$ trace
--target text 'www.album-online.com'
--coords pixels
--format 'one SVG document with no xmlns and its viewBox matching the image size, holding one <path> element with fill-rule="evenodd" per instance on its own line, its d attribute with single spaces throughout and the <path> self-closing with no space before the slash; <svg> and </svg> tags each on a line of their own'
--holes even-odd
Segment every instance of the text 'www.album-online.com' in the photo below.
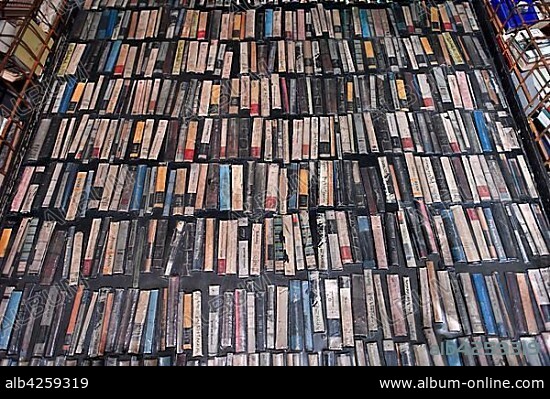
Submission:
<svg viewBox="0 0 550 399">
<path fill-rule="evenodd" d="M 503 379 L 495 379 L 488 377 L 480 379 L 439 379 L 431 377 L 426 377 L 422 379 L 379 379 L 379 387 L 383 389 L 544 389 L 545 385 L 543 380 L 539 379 L 519 379 L 515 380 Z"/>
</svg>

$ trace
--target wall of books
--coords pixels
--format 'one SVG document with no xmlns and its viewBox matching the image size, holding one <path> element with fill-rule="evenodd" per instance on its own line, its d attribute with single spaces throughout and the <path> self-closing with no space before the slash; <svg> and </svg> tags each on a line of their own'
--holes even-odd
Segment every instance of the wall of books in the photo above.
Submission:
<svg viewBox="0 0 550 399">
<path fill-rule="evenodd" d="M 66 24 L 71 2 L 67 0 L 22 0 L 20 1 L 0 1 L 0 196 L 4 198 L 11 188 L 11 184 L 21 160 L 21 147 L 28 135 L 27 130 L 32 114 L 39 106 L 42 99 L 46 62 L 58 41 L 61 28 Z"/>
<path fill-rule="evenodd" d="M 42 108 L 0 231 L 0 364 L 213 365 L 550 365 L 550 229 L 522 145 L 473 9 L 468 1 L 369 3 L 269 1 L 236 4 L 225 0 L 87 0 L 78 14 L 55 73 L 58 78 Z"/>
<path fill-rule="evenodd" d="M 495 0 L 484 0 L 492 24 L 497 35 L 497 41 L 506 61 L 512 80 L 514 90 L 517 94 L 517 98 L 527 118 L 528 123 L 541 154 L 546 167 L 550 168 L 550 41 L 549 37 L 550 29 L 550 4 L 547 0 L 535 1 Z"/>
</svg>

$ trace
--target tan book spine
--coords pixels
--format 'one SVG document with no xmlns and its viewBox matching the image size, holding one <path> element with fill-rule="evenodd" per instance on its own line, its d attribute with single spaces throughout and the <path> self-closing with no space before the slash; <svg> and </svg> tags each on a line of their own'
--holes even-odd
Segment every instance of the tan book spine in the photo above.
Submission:
<svg viewBox="0 0 550 399">
<path fill-rule="evenodd" d="M 259 276 L 261 272 L 262 256 L 262 244 L 263 246 L 262 237 L 262 223 L 252 223 L 251 249 L 250 270 L 250 276 Z"/>
<path fill-rule="evenodd" d="M 120 222 L 112 222 L 109 226 L 109 232 L 107 238 L 102 274 L 105 275 L 112 275 L 116 252 L 117 239 L 119 230 Z"/>
<path fill-rule="evenodd" d="M 288 287 L 278 286 L 276 288 L 276 324 L 275 345 L 275 349 L 279 350 L 283 350 L 288 348 L 288 335 L 287 331 L 288 323 Z"/>
<path fill-rule="evenodd" d="M 193 294 L 189 293 L 185 293 L 183 299 L 183 331 L 192 331 L 193 327 L 194 318 L 193 317 Z M 183 342 L 182 349 L 185 350 L 192 350 L 192 342 Z"/>
<path fill-rule="evenodd" d="M 463 290 L 464 298 L 467 308 L 471 326 L 472 332 L 475 334 L 482 334 L 485 332 L 480 313 L 478 308 L 473 286 L 471 281 L 470 274 L 466 273 L 460 273 L 459 276 Z"/>
<path fill-rule="evenodd" d="M 192 357 L 199 357 L 203 356 L 203 349 L 202 326 L 202 304 L 201 291 L 194 291 L 192 294 L 193 309 L 192 310 L 193 315 L 192 338 Z"/>
<path fill-rule="evenodd" d="M 405 322 L 405 314 L 403 308 L 403 296 L 401 291 L 399 275 L 393 274 L 387 274 L 387 280 L 390 304 L 390 309 L 392 316 L 394 335 L 397 336 L 407 336 L 407 330 Z"/>
<path fill-rule="evenodd" d="M 521 300 L 524 315 L 526 320 L 528 333 L 534 335 L 538 334 L 540 332 L 536 321 L 530 294 L 528 282 L 525 273 L 515 273 L 518 284 Z"/>
<path fill-rule="evenodd" d="M 231 204 L 232 211 L 244 211 L 243 196 L 243 165 L 232 165 L 231 170 L 231 174 L 232 182 L 231 198 L 232 206 Z"/>
<path fill-rule="evenodd" d="M 380 322 L 382 326 L 383 335 L 384 339 L 391 339 L 392 335 L 391 324 L 389 318 L 385 300 L 384 295 L 384 291 L 382 287 L 382 282 L 380 274 L 374 274 L 374 284 L 378 306 L 378 309 L 380 318 Z"/>
</svg>

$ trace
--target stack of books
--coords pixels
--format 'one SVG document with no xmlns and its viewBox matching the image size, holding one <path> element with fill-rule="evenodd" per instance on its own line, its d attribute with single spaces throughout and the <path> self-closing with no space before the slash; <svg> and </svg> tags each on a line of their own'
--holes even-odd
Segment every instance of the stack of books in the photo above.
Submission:
<svg viewBox="0 0 550 399">
<path fill-rule="evenodd" d="M 29 146 L 0 234 L 0 269 L 4 297 L 0 303 L 0 358 L 6 364 L 318 365 L 549 364 L 550 345 L 550 229 L 515 126 L 470 2 L 344 3 L 271 1 L 248 5 L 219 0 L 179 1 L 89 0 L 79 14 Z"/>
</svg>

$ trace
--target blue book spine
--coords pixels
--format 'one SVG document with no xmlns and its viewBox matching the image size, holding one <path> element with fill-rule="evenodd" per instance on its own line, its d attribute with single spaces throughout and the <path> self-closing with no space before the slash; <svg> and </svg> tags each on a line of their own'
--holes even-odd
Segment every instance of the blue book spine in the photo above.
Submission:
<svg viewBox="0 0 550 399">
<path fill-rule="evenodd" d="M 327 328 L 329 341 L 329 345 L 331 345 L 331 343 L 335 343 L 332 345 L 340 346 L 342 338 L 341 337 L 341 325 L 340 318 L 330 318 L 332 319 L 327 319 Z"/>
<path fill-rule="evenodd" d="M 550 138 L 549 140 L 548 136 L 543 136 L 543 140 L 542 138 L 541 142 L 548 153 L 549 151 L 550 153 Z"/>
<path fill-rule="evenodd" d="M 492 240 L 500 262 L 507 261 L 507 257 L 500 237 L 494 219 L 492 212 L 490 208 L 482 208 L 486 219 L 490 234 Z"/>
<path fill-rule="evenodd" d="M 309 281 L 301 281 L 302 295 L 302 302 L 303 308 L 304 322 L 305 350 L 309 352 L 313 352 L 313 339 L 312 320 L 311 305 L 310 294 Z"/>
<path fill-rule="evenodd" d="M 490 301 L 485 283 L 484 277 L 481 273 L 477 273 L 472 275 L 473 281 L 476 291 L 476 293 L 484 321 L 485 327 L 488 335 L 496 335 L 496 328 L 493 314 L 491 306 Z"/>
<path fill-rule="evenodd" d="M 113 72 L 115 65 L 116 61 L 117 61 L 122 43 L 122 41 L 118 40 L 114 42 L 109 55 L 105 68 L 105 73 L 109 73 Z"/>
<path fill-rule="evenodd" d="M 496 322 L 496 326 L 498 330 L 498 335 L 501 337 L 508 337 L 508 335 L 506 327 L 504 323 L 505 322 Z M 498 304 L 495 304 L 495 306 L 498 306 Z"/>
<path fill-rule="evenodd" d="M 160 357 L 159 358 L 159 366 L 161 367 L 172 366 L 172 360 L 171 356 L 162 356 Z"/>
<path fill-rule="evenodd" d="M 158 296 L 159 292 L 158 290 L 152 290 L 149 299 L 149 301 L 145 334 L 144 353 L 152 353 L 153 339 L 154 335 L 156 315 L 157 309 Z"/>
<path fill-rule="evenodd" d="M 543 337 L 542 339 L 542 335 L 537 335 L 539 336 L 536 336 L 537 343 L 539 355 L 542 359 L 542 365 L 545 366 L 550 366 L 550 351 L 546 350 L 540 350 L 540 348 L 544 348 L 545 342 Z M 533 347 L 531 345 L 531 351 Z M 526 348 L 529 349 L 529 347 Z"/>
<path fill-rule="evenodd" d="M 71 97 L 72 97 L 74 89 L 76 85 L 76 79 L 72 78 L 67 79 L 67 83 L 58 112 L 62 114 L 67 112 L 69 107 Z"/>
<path fill-rule="evenodd" d="M 178 17 L 175 29 L 175 33 L 176 37 L 181 31 L 181 29 L 184 19 L 186 10 L 184 9 L 182 9 L 178 16 Z"/>
<path fill-rule="evenodd" d="M 504 320 L 499 321 L 494 317 L 496 328 L 500 337 L 509 337 L 507 330 Z M 496 297 L 496 291 L 500 288 L 495 286 L 494 281 L 492 277 L 488 276 L 487 277 L 483 277 L 486 282 L 487 292 L 493 291 L 492 292 Z M 489 302 L 489 306 L 495 306 L 499 307 L 501 305 L 497 302 Z"/>
<path fill-rule="evenodd" d="M 345 31 L 350 24 L 349 21 L 350 19 L 348 9 L 345 8 L 341 10 L 341 18 L 342 30 Z"/>
<path fill-rule="evenodd" d="M 445 229 L 450 245 L 451 254 L 455 262 L 467 262 L 465 252 L 460 241 L 452 213 L 450 210 L 444 209 L 446 210 L 442 210 L 441 214 Z"/>
<path fill-rule="evenodd" d="M 104 40 L 106 37 L 106 31 L 108 23 L 109 17 L 109 10 L 106 10 L 102 12 L 98 28 L 96 35 L 97 40 Z"/>
<path fill-rule="evenodd" d="M 474 113 L 474 120 L 482 148 L 483 152 L 492 152 L 493 148 L 490 140 L 482 111 L 476 110 Z"/>
<path fill-rule="evenodd" d="M 493 276 L 496 287 L 495 289 L 499 292 L 502 299 L 503 305 L 502 311 L 506 313 L 512 313 L 511 306 L 507 295 L 507 290 L 503 282 L 499 273 L 493 272 Z M 515 335 L 514 328 L 512 324 L 505 325 L 507 333 L 503 336 L 510 337 L 514 337 Z"/>
<path fill-rule="evenodd" d="M 300 365 L 303 366 L 307 366 L 309 364 L 308 353 L 304 352 L 300 352 Z"/>
<path fill-rule="evenodd" d="M 363 38 L 367 38 L 371 37 L 370 29 L 368 21 L 367 13 L 367 9 L 360 9 L 360 17 L 362 32 L 362 36 Z"/>
<path fill-rule="evenodd" d="M 304 346 L 303 343 L 303 336 L 302 332 L 303 328 L 303 321 L 301 324 L 301 315 L 303 311 L 302 301 L 301 284 L 300 280 L 291 280 L 289 286 L 290 316 L 290 349 L 294 351 L 302 351 Z"/>
<path fill-rule="evenodd" d="M 21 299 L 22 295 L 22 291 L 13 291 L 8 302 L 5 314 L 0 326 L 0 350 L 7 350 L 10 338 L 13 328 Z"/>
<path fill-rule="evenodd" d="M 420 90 L 419 84 L 416 75 L 413 75 L 413 77 L 412 81 L 413 85 L 411 89 L 415 90 L 414 91 L 415 98 L 422 99 L 422 94 Z M 423 101 L 420 101 L 421 104 L 423 104 Z"/>
<path fill-rule="evenodd" d="M 330 367 L 334 367 L 336 364 L 335 356 L 335 352 L 333 351 L 327 351 L 323 353 L 324 361 L 324 362 L 323 366 Z"/>
<path fill-rule="evenodd" d="M 118 10 L 114 9 L 110 11 L 109 18 L 109 22 L 105 37 L 106 38 L 111 38 L 115 29 L 118 18 Z"/>
<path fill-rule="evenodd" d="M 231 200 L 230 177 L 230 166 L 225 164 L 220 166 L 220 211 L 227 211 L 231 209 Z"/>
<path fill-rule="evenodd" d="M 173 193 L 175 184 L 176 171 L 172 170 L 171 172 L 170 170 L 169 180 L 166 193 L 164 206 L 162 216 L 168 217 L 170 214 L 171 206 L 173 197 Z"/>
<path fill-rule="evenodd" d="M 273 10 L 268 8 L 265 12 L 265 37 L 267 38 L 271 38 L 272 36 L 273 22 Z"/>
<path fill-rule="evenodd" d="M 145 177 L 146 177 L 147 167 L 146 165 L 139 165 L 137 168 L 136 179 L 133 192 L 132 194 L 132 198 L 130 207 L 130 211 L 139 211 L 141 205 L 141 201 L 143 193 Z"/>
<path fill-rule="evenodd" d="M 456 338 L 454 339 L 446 340 L 444 345 L 446 353 L 448 364 L 450 366 L 462 366 L 462 364 L 459 353 L 458 352 L 458 342 Z"/>
<path fill-rule="evenodd" d="M 429 140 L 423 140 L 424 150 L 426 154 L 432 154 L 434 153 L 434 149 L 432 141 L 428 139 Z M 426 125 L 426 129 L 427 131 L 427 127 Z M 428 134 L 429 136 L 429 131 Z"/>
<path fill-rule="evenodd" d="M 495 273 L 493 276 L 486 279 L 486 283 L 492 288 L 494 294 L 497 295 L 497 290 L 501 295 L 503 299 L 504 297 L 503 292 L 499 290 L 501 290 L 501 282 L 499 281 L 498 274 Z M 509 337 L 511 336 L 508 331 L 506 324 L 504 320 L 500 321 L 495 319 L 495 323 L 498 330 L 499 337 Z M 491 306 L 500 306 L 500 303 L 492 303 Z M 506 304 L 504 304 L 504 309 L 501 309 L 505 312 L 507 312 L 506 308 Z"/>
<path fill-rule="evenodd" d="M 493 279 L 496 291 L 500 294 L 500 298 L 502 301 L 502 311 L 505 313 L 512 314 L 512 308 L 509 299 L 507 290 L 504 285 L 501 278 L 499 273 L 493 272 Z M 514 338 L 515 334 L 513 325 L 508 323 L 505 321 L 502 326 L 502 332 L 505 332 L 500 336 Z"/>
<path fill-rule="evenodd" d="M 298 168 L 298 164 L 293 163 L 289 167 L 288 173 L 293 179 L 289 182 L 292 186 L 289 188 L 288 205 L 288 209 L 292 211 L 298 209 L 298 175 L 299 173 Z"/>
<path fill-rule="evenodd" d="M 360 243 L 363 255 L 363 268 L 374 268 L 376 264 L 375 263 L 373 246 L 372 239 L 372 231 L 369 216 L 357 216 L 357 224 L 359 233 Z"/>
<path fill-rule="evenodd" d="M 342 178 L 342 169 L 340 168 L 340 164 L 337 162 L 333 162 L 332 169 L 333 167 L 333 189 L 335 194 L 334 195 L 335 201 L 337 206 L 342 205 L 341 200 L 341 196 L 339 199 L 336 193 L 342 193 L 344 189 L 341 184 Z"/>
<path fill-rule="evenodd" d="M 87 175 L 85 186 L 83 190 L 82 196 L 80 200 L 79 207 L 79 217 L 85 217 L 87 209 L 87 207 L 90 195 L 94 177 L 95 174 L 94 171 L 90 171 Z"/>
<path fill-rule="evenodd" d="M 61 210 L 66 213 L 67 209 L 67 206 L 73 191 L 77 173 L 78 173 L 78 166 L 75 164 L 70 164 L 67 166 L 67 170 L 68 176 L 67 183 L 65 186 L 65 190 L 63 194 L 61 205 Z"/>
</svg>

